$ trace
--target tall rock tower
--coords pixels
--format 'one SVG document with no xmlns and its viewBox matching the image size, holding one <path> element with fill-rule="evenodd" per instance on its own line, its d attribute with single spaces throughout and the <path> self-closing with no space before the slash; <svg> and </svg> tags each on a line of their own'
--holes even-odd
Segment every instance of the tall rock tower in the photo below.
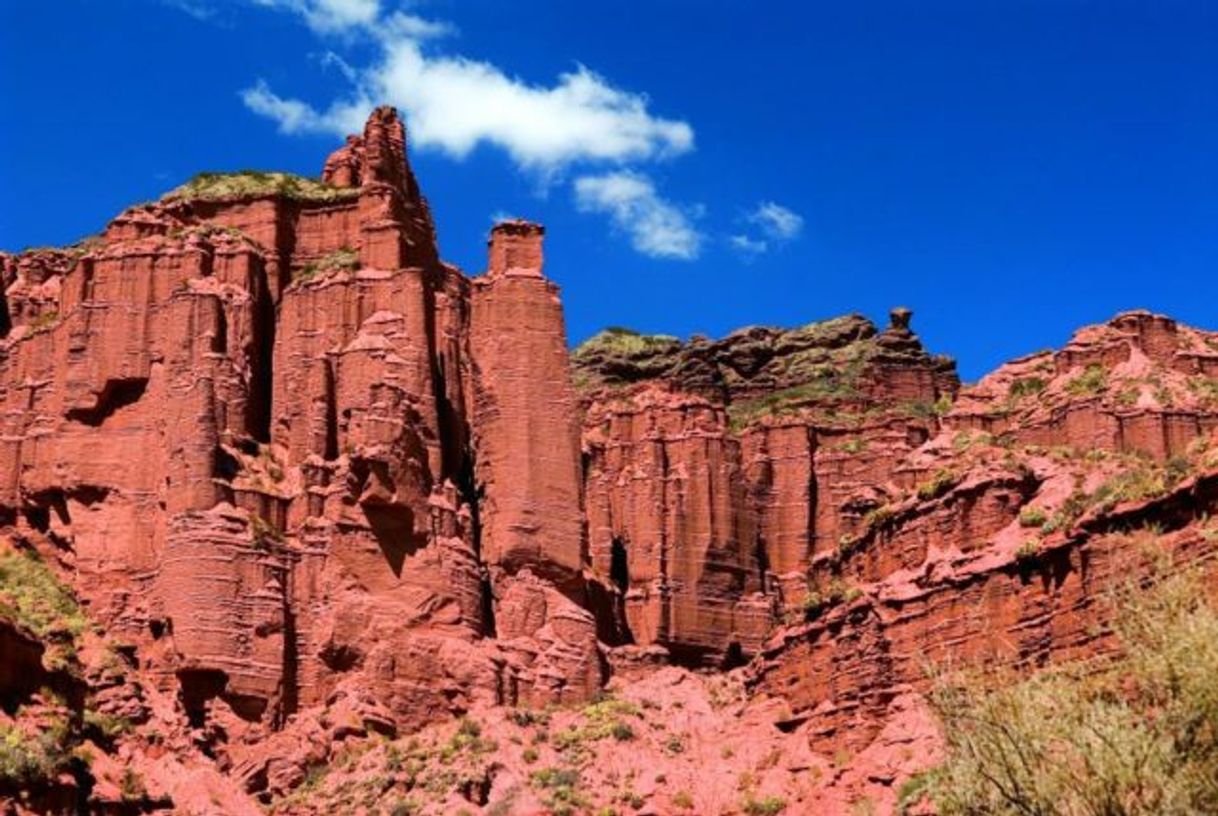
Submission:
<svg viewBox="0 0 1218 816">
<path fill-rule="evenodd" d="M 473 423 L 477 474 L 486 494 L 482 509 L 482 554 L 489 566 L 511 573 L 526 567 L 573 591 L 585 560 L 582 514 L 579 429 L 576 398 L 571 382 L 562 309 L 556 286 L 542 275 L 543 226 L 519 220 L 498 224 L 490 233 L 488 274 L 473 281 L 470 341 L 474 389 Z"/>
</svg>

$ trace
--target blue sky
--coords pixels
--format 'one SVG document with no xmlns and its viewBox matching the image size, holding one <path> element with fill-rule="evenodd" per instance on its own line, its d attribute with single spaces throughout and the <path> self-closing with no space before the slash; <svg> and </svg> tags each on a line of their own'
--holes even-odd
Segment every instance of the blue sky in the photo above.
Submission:
<svg viewBox="0 0 1218 816">
<path fill-rule="evenodd" d="M 127 204 L 156 197 L 199 170 L 278 169 L 314 175 L 343 130 L 374 100 L 399 104 L 411 128 L 413 164 L 435 211 L 443 255 L 473 274 L 483 269 L 485 233 L 496 213 L 527 217 L 547 224 L 547 272 L 561 284 L 573 343 L 612 323 L 655 332 L 720 334 L 747 323 L 793 325 L 856 310 L 882 322 L 893 304 L 915 309 L 914 325 L 932 351 L 954 354 L 969 380 L 1011 357 L 1063 342 L 1074 328 L 1127 308 L 1146 307 L 1218 329 L 1218 5 L 1210 0 L 931 0 L 839 2 L 428 0 L 61 0 L 0 5 L 0 248 L 62 244 L 94 232 Z"/>
</svg>

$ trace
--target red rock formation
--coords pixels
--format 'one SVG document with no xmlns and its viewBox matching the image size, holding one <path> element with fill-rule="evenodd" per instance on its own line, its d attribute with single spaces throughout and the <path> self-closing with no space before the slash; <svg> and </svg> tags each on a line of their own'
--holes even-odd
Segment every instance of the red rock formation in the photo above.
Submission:
<svg viewBox="0 0 1218 816">
<path fill-rule="evenodd" d="M 523 222 L 507 222 L 491 230 L 488 274 L 475 280 L 471 300 L 470 325 L 475 471 L 486 501 L 481 502 L 481 551 L 488 565 L 512 572 L 527 565 L 564 585 L 578 579 L 585 561 L 581 514 L 582 509 L 576 399 L 570 378 L 564 324 L 556 287 L 541 275 L 543 228 Z"/>
<path fill-rule="evenodd" d="M 358 689 L 390 730 L 407 729 L 482 702 L 546 701 L 585 698 L 600 687 L 604 670 L 592 615 L 580 608 L 584 559 L 577 423 L 557 289 L 541 275 L 540 228 L 500 227 L 493 235 L 491 272 L 475 286 L 436 257 L 430 214 L 405 159 L 404 130 L 392 109 L 377 109 L 364 132 L 326 163 L 331 186 L 274 174 L 200 177 L 159 202 L 126 212 L 84 250 L 3 256 L 8 321 L 0 367 L 4 422 L 1 506 L 15 536 L 42 535 L 71 551 L 79 590 L 105 625 L 156 655 L 146 668 L 196 725 L 223 721 L 231 739 L 216 747 L 245 763 L 247 785 L 267 786 L 273 776 L 249 748 L 290 720 Z M 520 237 L 528 252 L 506 249 Z"/>
<path fill-rule="evenodd" d="M 593 564 L 623 595 L 622 639 L 665 646 L 681 659 L 711 662 L 754 655 L 782 608 L 799 604 L 814 555 L 835 547 L 873 500 L 869 492 L 889 479 L 897 460 L 932 433 L 934 402 L 957 387 L 952 365 L 927 356 L 908 328 L 909 312 L 897 310 L 890 329 L 880 334 L 864 318 L 845 318 L 792 331 L 745 329 L 717 342 L 696 341 L 684 346 L 671 339 L 607 333 L 582 346 L 575 357 L 589 403 L 585 421 L 589 533 Z M 644 382 L 623 392 L 620 383 Z"/>
<path fill-rule="evenodd" d="M 514 220 L 491 230 L 486 274 L 471 279 L 438 258 L 431 215 L 406 158 L 406 133 L 394 110 L 382 107 L 326 161 L 321 182 L 275 173 L 203 174 L 159 200 L 121 213 L 99 237 L 68 248 L 0 256 L 0 557 L 28 558 L 68 581 L 92 626 L 51 626 L 0 567 L 0 728 L 96 753 L 92 770 L 61 762 L 47 778 L 0 779 L 0 812 L 61 812 L 82 797 L 100 811 L 258 812 L 251 794 L 297 814 L 349 809 L 352 785 L 377 782 L 358 807 L 392 809 L 405 791 L 428 791 L 425 813 L 477 808 L 522 814 L 557 809 L 556 777 L 531 773 L 537 756 L 590 782 L 586 806 L 641 801 L 654 812 L 748 810 L 747 797 L 781 795 L 796 812 L 847 813 L 865 799 L 891 813 L 899 783 L 934 757 L 938 738 L 923 701 L 925 661 L 990 661 L 1026 668 L 1103 651 L 1103 588 L 1138 567 L 1129 530 L 1152 524 L 1179 559 L 1209 564 L 1218 553 L 1208 515 L 1218 510 L 1218 336 L 1139 311 L 1080 331 L 1065 349 L 1017 360 L 961 390 L 951 361 L 925 352 L 900 308 L 883 331 L 856 315 L 788 330 L 759 327 L 690 342 L 611 329 L 569 354 L 557 287 L 543 275 L 542 227 Z M 554 716 L 554 737 L 517 751 L 529 729 Z M 486 722 L 501 742 L 494 750 L 475 724 L 449 725 L 460 714 Z M 625 701 L 590 704 L 607 682 Z M 506 714 L 503 705 L 558 709 Z"/>
<path fill-rule="evenodd" d="M 1210 384 L 1218 373 L 1218 339 L 1211 333 L 1180 326 L 1169 318 L 1144 312 L 1127 312 L 1104 325 L 1081 329 L 1061 352 L 1044 352 L 1007 364 L 981 380 L 976 387 L 966 390 L 948 422 L 955 427 L 978 428 L 997 434 L 1009 434 L 1022 443 L 1046 445 L 1062 444 L 1122 451 L 1139 451 L 1163 460 L 1185 453 L 1192 441 L 1218 428 L 1218 401 Z"/>
</svg>

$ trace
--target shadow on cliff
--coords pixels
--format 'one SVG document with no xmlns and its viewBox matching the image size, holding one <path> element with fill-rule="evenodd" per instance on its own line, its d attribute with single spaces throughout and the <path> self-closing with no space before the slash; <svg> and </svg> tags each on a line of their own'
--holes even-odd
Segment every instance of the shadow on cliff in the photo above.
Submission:
<svg viewBox="0 0 1218 816">
<path fill-rule="evenodd" d="M 396 577 L 400 578 L 406 557 L 413 555 L 427 543 L 426 538 L 417 536 L 413 526 L 414 515 L 410 509 L 395 505 L 370 504 L 363 506 L 364 514 L 385 560 Z"/>
</svg>

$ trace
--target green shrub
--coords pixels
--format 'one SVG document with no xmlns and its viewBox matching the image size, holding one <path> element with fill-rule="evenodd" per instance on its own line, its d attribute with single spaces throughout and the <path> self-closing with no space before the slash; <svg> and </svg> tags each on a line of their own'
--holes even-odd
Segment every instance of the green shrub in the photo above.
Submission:
<svg viewBox="0 0 1218 816">
<path fill-rule="evenodd" d="M 1099 394 L 1107 388 L 1107 372 L 1100 364 L 1092 364 L 1087 366 L 1081 374 L 1070 381 L 1066 385 L 1066 392 L 1073 396 L 1089 396 Z"/>
<path fill-rule="evenodd" d="M 967 676 L 938 680 L 930 700 L 944 727 L 947 759 L 926 783 L 940 814 L 1111 814 L 1115 816 L 1218 813 L 1218 664 L 1218 615 L 1197 575 L 1188 573 L 1159 579 L 1150 590 L 1124 589 L 1116 598 L 1111 618 L 1119 652 L 1108 662 L 1057 666 L 1015 683 L 1010 678 Z"/>
<path fill-rule="evenodd" d="M 760 799 L 748 796 L 741 803 L 741 808 L 747 816 L 775 816 L 785 810 L 786 804 L 785 800 L 777 796 L 770 796 Z"/>
<path fill-rule="evenodd" d="M 896 816 L 907 816 L 909 809 L 927 797 L 931 790 L 937 777 L 935 769 L 913 775 L 900 785 L 897 792 Z"/>
<path fill-rule="evenodd" d="M 1212 406 L 1218 403 L 1218 379 L 1211 377 L 1199 376 L 1189 377 L 1188 383 L 1188 387 L 1205 406 Z"/>
<path fill-rule="evenodd" d="M 890 505 L 883 505 L 867 512 L 863 518 L 863 523 L 866 528 L 871 529 L 882 527 L 892 520 L 896 513 L 895 509 Z"/>
<path fill-rule="evenodd" d="M 85 708 L 83 715 L 83 723 L 86 729 L 92 730 L 105 741 L 112 741 L 129 732 L 132 726 L 130 721 L 123 717 L 108 715 L 90 708 Z"/>
<path fill-rule="evenodd" d="M 1166 493 L 1170 487 L 1166 472 L 1149 464 L 1141 464 L 1121 471 L 1103 483 L 1088 497 L 1091 504 L 1103 510 L 1110 509 L 1120 503 L 1128 501 L 1140 501 L 1159 497 Z"/>
<path fill-rule="evenodd" d="M 588 806 L 586 800 L 579 790 L 582 780 L 579 772 L 572 769 L 550 767 L 535 771 L 530 774 L 530 780 L 534 787 L 542 789 L 545 793 L 541 801 L 553 812 L 554 816 L 569 816 Z"/>
<path fill-rule="evenodd" d="M 1020 564 L 1026 564 L 1038 560 L 1040 547 L 1037 539 L 1032 538 L 1024 541 L 1017 549 L 1015 555 L 1016 562 Z"/>
<path fill-rule="evenodd" d="M 920 499 L 928 501 L 939 497 L 950 491 L 959 482 L 959 476 L 951 470 L 940 468 L 932 475 L 930 479 L 920 484 L 917 489 L 917 494 Z"/>
<path fill-rule="evenodd" d="M 829 601 L 825 596 L 818 592 L 810 589 L 804 596 L 800 604 L 800 608 L 806 620 L 814 620 L 823 610 Z"/>
<path fill-rule="evenodd" d="M 43 662 L 49 670 L 64 669 L 74 664 L 77 642 L 88 626 L 87 620 L 77 603 L 72 592 L 34 552 L 0 552 L 0 615 L 6 616 L 27 628 L 40 638 L 51 643 Z"/>
<path fill-rule="evenodd" d="M 1032 376 L 1031 377 L 1019 378 L 1012 382 L 1008 392 L 1010 401 L 1018 401 L 1028 396 L 1038 394 L 1046 388 L 1047 383 L 1042 377 Z"/>
<path fill-rule="evenodd" d="M 618 741 L 629 741 L 635 739 L 635 734 L 633 728 L 627 723 L 618 721 L 613 723 L 610 729 L 611 736 Z"/>
<path fill-rule="evenodd" d="M 1019 512 L 1019 522 L 1022 527 L 1039 527 L 1045 524 L 1047 519 L 1045 513 L 1041 508 L 1025 507 Z"/>
<path fill-rule="evenodd" d="M 547 725 L 550 720 L 549 712 L 527 709 L 516 708 L 509 713 L 509 717 L 514 724 L 522 728 L 534 725 Z"/>
<path fill-rule="evenodd" d="M 61 769 L 67 759 L 62 739 L 66 736 L 66 726 L 62 729 L 55 728 L 45 729 L 32 738 L 15 725 L 0 723 L 0 783 L 23 787 L 32 783 L 50 779 Z"/>
<path fill-rule="evenodd" d="M 840 451 L 851 454 L 858 454 L 864 452 L 867 448 L 867 441 L 860 437 L 853 437 L 837 446 Z"/>
<path fill-rule="evenodd" d="M 327 272 L 340 269 L 351 270 L 359 269 L 360 264 L 358 252 L 350 247 L 344 246 L 316 260 L 305 264 L 300 271 L 293 276 L 293 282 L 307 282 Z"/>
<path fill-rule="evenodd" d="M 334 187 L 317 180 L 288 173 L 246 170 L 237 172 L 202 172 L 163 196 L 163 200 L 183 199 L 206 200 L 276 196 L 293 200 L 316 202 L 333 202 L 353 200 L 359 197 L 359 189 Z"/>
<path fill-rule="evenodd" d="M 120 793 L 124 802 L 137 802 L 146 797 L 146 789 L 142 778 L 132 767 L 127 767 L 124 772 L 120 782 Z"/>
<path fill-rule="evenodd" d="M 59 313 L 55 310 L 51 310 L 38 315 L 27 324 L 31 333 L 37 333 L 48 330 L 54 326 L 59 320 Z"/>
<path fill-rule="evenodd" d="M 680 346 L 680 341 L 675 337 L 661 334 L 647 335 L 630 329 L 614 326 L 604 330 L 585 341 L 576 348 L 572 355 L 582 357 L 594 353 L 604 353 L 628 356 L 674 350 Z"/>
</svg>

